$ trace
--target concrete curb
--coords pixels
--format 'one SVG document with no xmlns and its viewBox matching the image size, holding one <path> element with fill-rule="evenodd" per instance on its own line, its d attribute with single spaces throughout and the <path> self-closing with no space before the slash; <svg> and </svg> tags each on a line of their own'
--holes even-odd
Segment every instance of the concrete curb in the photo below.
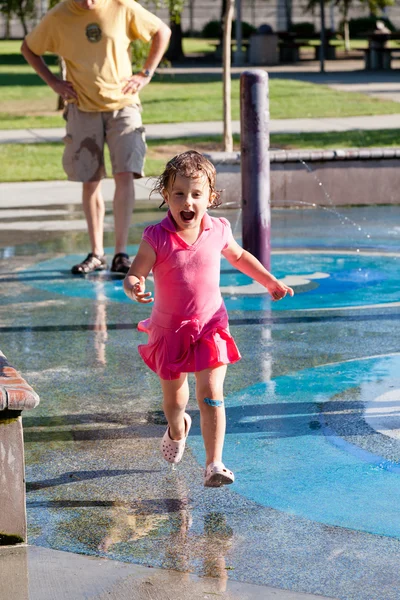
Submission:
<svg viewBox="0 0 400 600">
<path fill-rule="evenodd" d="M 352 205 L 399 204 L 397 191 L 400 185 L 399 165 L 400 148 L 369 149 L 316 151 L 271 151 L 269 156 L 270 164 L 271 206 L 327 206 Z M 217 169 L 217 187 L 224 190 L 225 199 L 239 205 L 241 201 L 241 174 L 240 153 L 217 153 L 206 153 Z"/>
<path fill-rule="evenodd" d="M 269 134 L 290 134 L 320 132 L 340 132 L 356 130 L 400 129 L 400 114 L 391 114 L 387 115 L 365 116 L 334 118 L 319 118 L 271 120 L 269 124 Z M 147 140 L 161 139 L 171 139 L 181 137 L 196 137 L 212 135 L 223 135 L 223 121 L 210 121 L 208 122 L 170 123 L 158 124 L 145 124 Z M 40 128 L 16 130 L 0 130 L 0 144 L 60 143 L 65 134 L 64 128 Z M 240 122 L 235 119 L 232 123 L 232 130 L 234 134 L 240 134 Z"/>
</svg>

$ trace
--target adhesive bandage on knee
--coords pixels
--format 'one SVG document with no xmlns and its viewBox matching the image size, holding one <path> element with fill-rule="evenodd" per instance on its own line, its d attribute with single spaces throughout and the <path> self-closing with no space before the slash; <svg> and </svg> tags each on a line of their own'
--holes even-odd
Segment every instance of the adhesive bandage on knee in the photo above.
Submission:
<svg viewBox="0 0 400 600">
<path fill-rule="evenodd" d="M 223 405 L 223 401 L 221 400 L 216 400 L 205 397 L 203 402 L 212 407 L 220 407 Z"/>
</svg>

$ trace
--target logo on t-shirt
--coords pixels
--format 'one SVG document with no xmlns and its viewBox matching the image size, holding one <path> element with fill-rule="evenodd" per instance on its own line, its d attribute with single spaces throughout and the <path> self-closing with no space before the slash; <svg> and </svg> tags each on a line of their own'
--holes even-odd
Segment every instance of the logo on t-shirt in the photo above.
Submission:
<svg viewBox="0 0 400 600">
<path fill-rule="evenodd" d="M 102 32 L 99 25 L 96 23 L 92 23 L 86 26 L 86 36 L 89 42 L 94 43 L 96 43 L 100 41 L 102 37 Z"/>
</svg>

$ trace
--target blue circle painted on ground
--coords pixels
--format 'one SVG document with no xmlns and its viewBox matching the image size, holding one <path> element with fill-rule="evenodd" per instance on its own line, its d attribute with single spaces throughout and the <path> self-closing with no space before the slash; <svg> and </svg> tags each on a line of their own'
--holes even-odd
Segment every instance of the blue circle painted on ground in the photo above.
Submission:
<svg viewBox="0 0 400 600">
<path fill-rule="evenodd" d="M 324 404 L 337 394 L 352 390 L 358 403 L 378 382 L 381 393 L 400 385 L 400 354 L 375 358 L 370 358 L 323 366 L 276 378 L 267 383 L 258 383 L 226 398 L 227 416 L 227 432 L 224 448 L 224 462 L 236 475 L 234 491 L 262 505 L 300 516 L 317 522 L 400 538 L 400 520 L 398 514 L 398 500 L 400 496 L 400 466 L 337 436 L 334 431 L 319 426 L 319 418 Z M 188 440 L 189 446 L 201 465 L 204 461 L 203 443 L 199 431 L 193 428 Z"/>
<path fill-rule="evenodd" d="M 252 280 L 231 267 L 226 260 L 222 260 L 221 285 L 227 310 L 258 311 L 267 310 L 328 309 L 400 302 L 400 289 L 398 285 L 398 277 L 400 256 L 392 255 L 329 253 L 294 252 L 274 253 L 272 257 L 272 271 L 279 278 L 284 278 L 290 286 L 294 280 L 295 296 L 275 303 L 271 302 L 268 295 L 248 287 Z M 65 296 L 107 300 L 118 302 L 131 302 L 125 295 L 122 288 L 122 279 L 114 278 L 107 273 L 95 273 L 85 277 L 72 276 L 70 272 L 71 265 L 79 261 L 83 257 L 69 255 L 40 262 L 21 272 L 20 276 L 23 281 L 33 287 Z M 138 246 L 130 246 L 129 253 L 134 256 Z M 153 290 L 152 281 L 148 280 L 148 289 Z"/>
</svg>

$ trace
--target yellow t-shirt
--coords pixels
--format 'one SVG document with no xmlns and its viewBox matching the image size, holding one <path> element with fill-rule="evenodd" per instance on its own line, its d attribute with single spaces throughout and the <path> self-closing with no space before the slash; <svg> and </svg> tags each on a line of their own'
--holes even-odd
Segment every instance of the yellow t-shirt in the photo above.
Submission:
<svg viewBox="0 0 400 600">
<path fill-rule="evenodd" d="M 88 112 L 109 111 L 118 110 L 126 106 L 140 103 L 138 94 L 125 95 L 121 92 L 124 85 L 123 79 L 132 76 L 132 68 L 129 49 L 131 41 L 138 39 L 148 42 L 161 26 L 161 20 L 133 0 L 98 0 L 93 9 L 89 10 L 83 8 L 74 0 L 65 0 L 49 11 L 38 25 L 26 37 L 27 45 L 34 54 L 41 55 L 49 51 L 64 58 L 67 70 L 66 79 L 72 83 L 78 95 L 78 106 L 80 110 Z"/>
</svg>

